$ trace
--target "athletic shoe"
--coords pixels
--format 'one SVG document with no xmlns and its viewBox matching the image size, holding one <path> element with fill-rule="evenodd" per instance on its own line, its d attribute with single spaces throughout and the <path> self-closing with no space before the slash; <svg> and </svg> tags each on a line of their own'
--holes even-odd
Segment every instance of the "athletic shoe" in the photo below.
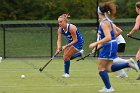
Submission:
<svg viewBox="0 0 140 93">
<path fill-rule="evenodd" d="M 69 74 L 65 73 L 65 74 L 61 76 L 64 78 L 69 78 L 71 76 Z"/>
<path fill-rule="evenodd" d="M 121 74 L 115 77 L 119 78 L 127 78 L 129 76 L 126 74 Z"/>
<path fill-rule="evenodd" d="M 101 92 L 111 92 L 115 91 L 112 87 L 109 89 L 105 88 L 107 87 L 102 87 L 104 88 L 98 91 Z"/>
<path fill-rule="evenodd" d="M 82 57 L 86 56 L 84 54 L 84 50 L 83 49 L 79 51 L 81 53 L 81 57 Z"/>
<path fill-rule="evenodd" d="M 135 72 L 139 72 L 139 67 L 138 66 L 132 58 L 129 59 L 130 63 L 129 61 L 129 66 L 133 69 L 137 71 Z"/>
</svg>

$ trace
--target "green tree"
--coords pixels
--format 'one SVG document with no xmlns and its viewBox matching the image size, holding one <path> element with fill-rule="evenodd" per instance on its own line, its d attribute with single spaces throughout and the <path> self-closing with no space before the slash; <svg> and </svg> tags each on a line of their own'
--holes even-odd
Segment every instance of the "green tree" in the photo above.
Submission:
<svg viewBox="0 0 140 93">
<path fill-rule="evenodd" d="M 136 17 L 135 4 L 135 3 L 139 1 L 140 0 L 116 0 L 117 6 L 118 6 L 117 9 L 117 17 L 120 18 L 132 18 Z"/>
<path fill-rule="evenodd" d="M 39 20 L 43 19 L 43 20 L 53 19 L 57 19 L 58 16 L 64 13 L 70 13 L 72 19 L 84 19 L 84 18 L 88 19 L 92 19 L 97 17 L 96 10 L 97 6 L 96 4 L 97 0 L 0 0 L 1 4 L 0 9 L 0 20 Z M 98 0 L 99 2 L 100 3 L 110 1 L 116 1 L 117 7 L 117 18 L 125 18 L 136 17 L 135 7 L 135 3 L 140 0 Z"/>
<path fill-rule="evenodd" d="M 12 19 L 16 20 L 17 19 L 35 19 L 42 18 L 44 13 L 45 6 L 43 1 L 45 0 L 1 0 L 1 5 L 3 6 L 0 6 L 0 18 L 4 20 Z"/>
<path fill-rule="evenodd" d="M 72 17 L 73 18 L 79 19 L 84 18 L 95 18 L 96 16 L 96 0 L 85 0 L 87 1 L 83 0 L 56 0 L 58 1 L 54 0 L 47 0 L 46 5 L 47 3 L 47 6 L 46 15 L 44 19 L 54 19 L 58 17 L 60 15 L 64 13 L 70 13 L 70 14 Z"/>
</svg>

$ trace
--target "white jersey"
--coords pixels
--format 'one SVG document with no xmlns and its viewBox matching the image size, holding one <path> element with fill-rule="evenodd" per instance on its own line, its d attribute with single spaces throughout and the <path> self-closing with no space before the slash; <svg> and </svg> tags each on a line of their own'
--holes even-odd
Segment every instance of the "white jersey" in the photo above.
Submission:
<svg viewBox="0 0 140 93">
<path fill-rule="evenodd" d="M 126 42 L 122 35 L 120 34 L 117 38 L 116 36 L 116 40 L 118 44 L 122 43 L 126 43 Z M 100 39 L 99 33 L 97 36 L 97 41 L 101 40 Z"/>
<path fill-rule="evenodd" d="M 116 37 L 116 40 L 118 44 L 122 43 L 126 43 L 126 42 L 122 35 L 118 35 L 120 36 Z"/>
</svg>

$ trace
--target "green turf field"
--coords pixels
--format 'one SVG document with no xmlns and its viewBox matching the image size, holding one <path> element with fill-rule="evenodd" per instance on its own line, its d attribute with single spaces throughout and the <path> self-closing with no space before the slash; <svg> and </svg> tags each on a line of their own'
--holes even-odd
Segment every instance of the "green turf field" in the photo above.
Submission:
<svg viewBox="0 0 140 93">
<path fill-rule="evenodd" d="M 38 70 L 38 69 L 44 65 L 49 59 L 7 59 L 3 60 L 0 64 L 0 93 L 98 93 L 98 90 L 102 88 L 103 84 L 98 74 L 97 65 L 97 58 L 90 58 L 86 59 L 83 61 L 76 62 L 74 59 L 71 63 L 71 74 L 70 72 L 71 77 L 69 78 L 62 78 L 61 76 L 63 73 L 63 63 L 62 59 L 59 58 L 55 59 L 47 66 L 41 74 Z M 133 70 L 131 70 L 127 72 L 129 76 L 128 78 L 120 79 L 121 78 L 116 78 L 117 73 L 111 73 L 110 75 L 110 79 L 114 88 L 116 89 L 115 93 L 139 93 L 140 87 L 140 81 L 134 79 L 138 78 L 137 77 L 137 73 Z M 26 77 L 23 79 L 20 77 L 23 73 Z"/>
</svg>

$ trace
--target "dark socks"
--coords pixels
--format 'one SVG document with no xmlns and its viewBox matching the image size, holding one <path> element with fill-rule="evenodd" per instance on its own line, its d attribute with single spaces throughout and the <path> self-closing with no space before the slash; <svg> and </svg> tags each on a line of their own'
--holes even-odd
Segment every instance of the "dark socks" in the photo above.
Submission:
<svg viewBox="0 0 140 93">
<path fill-rule="evenodd" d="M 103 81 L 106 88 L 109 89 L 111 88 L 111 86 L 109 78 L 107 71 L 100 71 L 99 74 Z"/>
<path fill-rule="evenodd" d="M 76 53 L 69 59 L 72 60 L 77 57 L 81 56 L 81 53 L 77 52 L 79 53 Z"/>
<path fill-rule="evenodd" d="M 128 63 L 120 63 L 118 64 L 113 64 L 111 67 L 112 72 L 114 72 L 120 70 L 124 68 L 130 67 Z"/>
<path fill-rule="evenodd" d="M 64 64 L 64 72 L 68 74 L 69 74 L 70 62 L 71 61 L 65 61 Z"/>
</svg>

